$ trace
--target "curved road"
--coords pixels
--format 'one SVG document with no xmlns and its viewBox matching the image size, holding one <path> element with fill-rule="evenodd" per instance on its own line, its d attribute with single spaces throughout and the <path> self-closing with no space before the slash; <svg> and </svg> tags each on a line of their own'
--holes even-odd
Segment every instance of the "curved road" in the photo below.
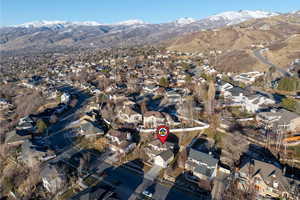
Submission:
<svg viewBox="0 0 300 200">
<path fill-rule="evenodd" d="M 261 54 L 265 49 L 259 49 L 257 50 L 253 50 L 253 54 L 255 55 L 258 60 L 267 65 L 271 68 L 272 67 L 273 67 L 277 70 L 276 71 L 280 72 L 285 76 L 291 76 L 290 72 L 289 72 L 286 70 L 282 68 L 277 66 L 272 63 L 265 57 Z"/>
</svg>

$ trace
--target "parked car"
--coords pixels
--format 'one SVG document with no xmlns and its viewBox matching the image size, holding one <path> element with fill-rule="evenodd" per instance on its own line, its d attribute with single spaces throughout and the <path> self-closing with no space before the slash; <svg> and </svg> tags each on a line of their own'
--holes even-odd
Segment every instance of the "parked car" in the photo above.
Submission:
<svg viewBox="0 0 300 200">
<path fill-rule="evenodd" d="M 147 197 L 152 198 L 153 194 L 149 191 L 148 190 L 144 190 L 142 194 Z"/>
<path fill-rule="evenodd" d="M 155 184 L 152 184 L 152 185 L 145 189 L 142 194 L 146 197 L 151 198 L 152 198 L 153 195 L 155 191 Z"/>
</svg>

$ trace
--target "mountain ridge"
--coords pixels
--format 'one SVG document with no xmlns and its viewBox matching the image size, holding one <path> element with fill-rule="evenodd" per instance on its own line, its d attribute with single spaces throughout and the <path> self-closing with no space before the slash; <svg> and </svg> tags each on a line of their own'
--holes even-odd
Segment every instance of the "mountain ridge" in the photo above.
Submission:
<svg viewBox="0 0 300 200">
<path fill-rule="evenodd" d="M 276 13 L 260 11 L 231 11 L 230 13 L 226 12 L 206 18 L 197 20 L 192 18 L 182 18 L 171 22 L 156 24 L 147 23 L 140 20 L 129 20 L 113 24 L 105 24 L 98 22 L 91 21 L 87 22 L 44 21 L 33 23 L 26 23 L 20 26 L 6 27 L 0 28 L 0 51 L 5 52 L 31 51 L 47 51 L 47 49 L 64 48 L 68 48 L 72 47 L 77 48 L 104 48 L 159 44 L 160 42 L 183 35 L 199 31 L 225 27 L 251 18 L 252 19 L 277 15 Z M 231 12 L 232 18 L 227 19 Z M 241 19 L 237 20 L 238 16 L 243 16 Z"/>
<path fill-rule="evenodd" d="M 56 20 L 52 21 L 46 20 L 39 20 L 16 25 L 6 26 L 4 27 L 22 27 L 27 28 L 36 27 L 40 27 L 56 25 L 61 24 L 59 25 L 64 25 L 64 24 L 68 26 L 73 25 L 93 26 L 110 25 L 123 25 L 146 24 L 162 24 L 169 23 L 188 24 L 207 19 L 216 20 L 217 20 L 221 18 L 227 18 L 228 20 L 232 20 L 238 18 L 244 18 L 244 20 L 255 18 L 260 18 L 274 16 L 280 14 L 275 12 L 270 12 L 258 10 L 250 11 L 252 10 L 242 10 L 240 11 L 228 11 L 206 17 L 199 19 L 188 17 L 182 17 L 170 22 L 154 23 L 147 23 L 142 20 L 136 19 L 131 19 L 114 23 L 109 24 L 107 23 L 103 23 L 96 21 L 72 21 Z M 234 17 L 236 18 L 231 18 Z"/>
<path fill-rule="evenodd" d="M 260 71 L 264 71 L 268 70 L 267 66 L 257 60 L 253 53 L 253 49 L 265 49 L 265 56 L 267 56 L 271 62 L 281 67 L 287 68 L 295 59 L 300 58 L 299 44 L 300 40 L 300 11 L 292 13 L 285 14 L 259 19 L 252 19 L 235 25 L 231 25 L 218 29 L 194 32 L 183 36 L 179 36 L 163 42 L 163 45 L 167 47 L 167 49 L 172 51 L 174 50 L 194 53 L 198 53 L 215 56 L 217 61 L 215 64 L 217 68 L 221 70 L 233 72 L 257 70 Z M 214 52 L 220 52 L 216 55 Z"/>
</svg>

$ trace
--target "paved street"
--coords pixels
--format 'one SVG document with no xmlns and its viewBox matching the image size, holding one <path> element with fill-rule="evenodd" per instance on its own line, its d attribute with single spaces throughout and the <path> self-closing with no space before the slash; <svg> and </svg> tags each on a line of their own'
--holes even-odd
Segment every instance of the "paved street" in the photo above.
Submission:
<svg viewBox="0 0 300 200">
<path fill-rule="evenodd" d="M 257 58 L 259 60 L 263 63 L 269 66 L 270 68 L 273 67 L 279 72 L 280 72 L 284 75 L 287 76 L 291 76 L 291 74 L 287 71 L 284 69 L 273 64 L 265 57 L 261 54 L 264 49 L 260 49 L 258 50 L 254 50 L 253 52 L 254 54 Z"/>
<path fill-rule="evenodd" d="M 72 108 L 69 108 L 60 118 L 58 122 L 52 125 L 48 128 L 48 136 L 43 138 L 50 146 L 51 148 L 52 149 L 58 153 L 62 152 L 67 149 L 71 147 L 73 142 L 76 137 L 76 131 L 72 129 L 66 129 L 66 128 L 74 119 L 77 110 L 78 110 L 82 107 L 89 96 L 87 94 L 76 89 L 68 86 L 59 86 L 58 89 L 65 92 L 70 93 L 76 94 L 78 102 L 76 106 Z"/>
<path fill-rule="evenodd" d="M 170 187 L 163 185 L 159 183 L 155 183 L 141 176 L 122 167 L 119 167 L 114 170 L 110 172 L 110 177 L 114 180 L 118 180 L 122 183 L 116 188 L 117 195 L 118 194 L 122 200 L 133 199 L 135 199 L 139 197 L 141 192 L 152 184 L 155 184 L 155 188 L 154 192 L 153 199 L 158 200 L 165 200 L 180 199 L 197 200 L 201 199 L 201 198 L 193 196 L 193 195 L 178 190 L 173 187 L 170 188 Z"/>
</svg>

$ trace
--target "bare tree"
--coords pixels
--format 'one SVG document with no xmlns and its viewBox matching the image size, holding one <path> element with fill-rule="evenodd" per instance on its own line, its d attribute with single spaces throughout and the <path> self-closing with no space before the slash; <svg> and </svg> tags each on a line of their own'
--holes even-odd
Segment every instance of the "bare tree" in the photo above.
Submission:
<svg viewBox="0 0 300 200">
<path fill-rule="evenodd" d="M 212 115 L 214 111 L 214 107 L 215 95 L 216 90 L 215 88 L 215 84 L 213 80 L 211 80 L 209 84 L 209 86 L 207 96 L 207 103 L 206 110 L 208 115 Z"/>
<path fill-rule="evenodd" d="M 249 200 L 254 200 L 256 199 L 256 195 L 255 191 L 248 192 L 240 190 L 238 187 L 238 182 L 237 180 L 230 182 L 228 189 L 225 190 L 223 195 L 222 196 L 222 200 L 234 200 L 238 199 Z"/>
<path fill-rule="evenodd" d="M 143 114 L 148 111 L 147 106 L 147 102 L 145 99 L 141 104 L 141 110 L 142 114 Z"/>
</svg>

